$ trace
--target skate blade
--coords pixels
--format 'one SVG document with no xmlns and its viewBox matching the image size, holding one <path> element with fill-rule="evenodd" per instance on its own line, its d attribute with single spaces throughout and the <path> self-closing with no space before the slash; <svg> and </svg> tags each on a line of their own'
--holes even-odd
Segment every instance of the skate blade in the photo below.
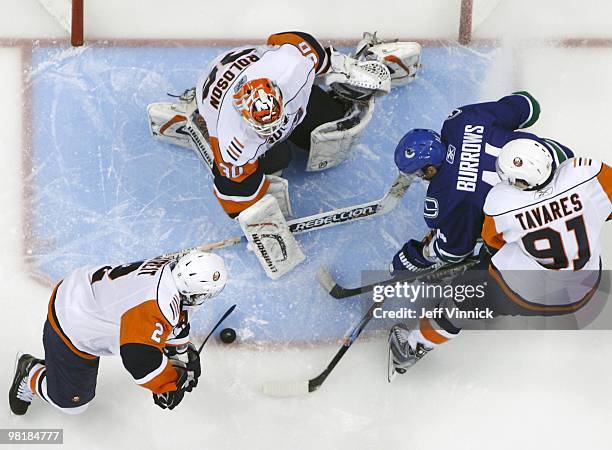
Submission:
<svg viewBox="0 0 612 450">
<path fill-rule="evenodd" d="M 393 364 L 393 359 L 391 350 L 389 348 L 388 355 L 388 383 L 390 383 L 394 381 L 398 374 Z"/>
</svg>

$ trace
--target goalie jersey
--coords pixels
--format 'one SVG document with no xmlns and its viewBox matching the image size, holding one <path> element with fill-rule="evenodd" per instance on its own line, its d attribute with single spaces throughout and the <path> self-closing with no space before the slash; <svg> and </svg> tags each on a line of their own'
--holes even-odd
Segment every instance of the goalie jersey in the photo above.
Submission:
<svg viewBox="0 0 612 450">
<path fill-rule="evenodd" d="M 235 48 L 218 56 L 196 85 L 196 96 L 198 109 L 207 126 L 214 159 L 213 171 L 214 177 L 214 192 L 225 212 L 233 217 L 262 198 L 268 189 L 268 183 L 257 160 L 276 143 L 285 140 L 298 125 L 303 121 L 315 76 L 326 71 L 329 65 L 328 56 L 322 45 L 309 34 L 297 32 L 288 32 L 271 35 L 267 41 L 267 45 Z M 282 93 L 285 118 L 281 128 L 269 137 L 260 136 L 245 122 L 234 106 L 233 96 L 246 82 L 260 78 L 267 78 L 275 81 Z"/>
<path fill-rule="evenodd" d="M 176 389 L 177 374 L 162 350 L 166 345 L 180 345 L 188 342 L 188 327 L 186 315 L 181 312 L 181 301 L 171 274 L 170 259 L 157 258 L 118 266 L 83 267 L 75 270 L 56 287 L 49 306 L 48 319 L 54 330 L 73 352 L 85 359 L 93 359 L 100 356 L 120 355 L 124 365 L 137 383 L 158 394 Z"/>
<path fill-rule="evenodd" d="M 573 158 L 560 165 L 551 182 L 538 191 L 521 191 L 505 183 L 500 183 L 491 190 L 484 207 L 485 219 L 483 230 L 483 238 L 487 245 L 498 250 L 492 258 L 489 271 L 511 299 L 525 308 L 536 311 L 572 312 L 581 307 L 593 294 L 598 285 L 601 274 L 600 245 L 600 236 L 604 222 L 609 219 L 612 212 L 612 169 L 605 164 L 588 158 Z"/>
<path fill-rule="evenodd" d="M 531 126 L 537 121 L 540 111 L 539 103 L 527 92 L 517 92 L 498 101 L 468 105 L 454 110 L 444 123 L 441 132 L 441 138 L 447 149 L 446 157 L 439 171 L 429 184 L 424 207 L 424 217 L 429 228 L 438 230 L 433 247 L 437 257 L 446 262 L 455 262 L 461 260 L 472 252 L 481 232 L 484 218 L 482 212 L 486 197 L 492 187 L 501 181 L 496 171 L 496 160 L 501 148 L 509 141 L 521 138 L 535 139 L 549 149 L 556 166 L 574 155 L 572 151 L 560 144 L 549 139 L 543 139 L 528 133 L 516 130 Z"/>
</svg>

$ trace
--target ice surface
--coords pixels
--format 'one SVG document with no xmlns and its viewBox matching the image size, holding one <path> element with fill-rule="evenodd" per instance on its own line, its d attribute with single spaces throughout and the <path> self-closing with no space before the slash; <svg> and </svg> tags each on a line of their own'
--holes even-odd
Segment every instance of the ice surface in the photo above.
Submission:
<svg viewBox="0 0 612 450">
<path fill-rule="evenodd" d="M 207 62 L 219 52 L 220 48 L 100 48 L 39 48 L 34 51 L 31 83 L 34 129 L 32 166 L 36 169 L 33 182 L 32 243 L 43 243 L 32 251 L 32 262 L 55 281 L 79 265 L 126 262 L 240 235 L 240 227 L 223 213 L 212 193 L 210 175 L 190 150 L 154 141 L 149 132 L 145 109 L 148 103 L 169 99 L 164 93 L 179 93 L 194 84 Z M 211 310 L 197 316 L 195 331 L 215 320 L 231 302 L 239 306 L 228 322 L 244 341 L 312 342 L 341 336 L 363 313 L 359 301 L 332 302 L 315 281 L 314 273 L 321 263 L 330 265 L 345 283 L 359 284 L 359 270 L 386 268 L 395 251 L 410 237 L 420 238 L 427 232 L 421 215 L 425 185 L 417 184 L 410 190 L 399 207 L 387 216 L 305 234 L 297 238 L 309 259 L 290 275 L 274 282 L 266 278 L 253 255 L 243 244 L 220 252 L 226 259 L 231 277 L 222 299 L 211 304 Z M 423 57 L 424 73 L 414 84 L 395 90 L 376 105 L 375 115 L 363 138 L 345 165 L 319 173 L 304 173 L 306 155 L 298 153 L 285 175 L 290 181 L 290 192 L 296 217 L 379 199 L 396 176 L 392 153 L 399 138 L 412 127 L 440 128 L 442 121 L 455 107 L 472 101 L 493 57 L 491 48 L 460 49 L 453 47 L 428 48 Z"/>
<path fill-rule="evenodd" d="M 609 425 L 612 420 L 610 370 L 612 335 L 608 332 L 470 332 L 429 354 L 410 374 L 387 386 L 384 339 L 359 340 L 319 391 L 304 398 L 284 400 L 266 398 L 258 390 L 263 381 L 315 376 L 337 350 L 335 345 L 308 346 L 288 339 L 282 346 L 222 346 L 214 342 L 205 351 L 203 383 L 172 414 L 154 407 L 149 394 L 134 384 L 118 358 L 107 358 L 101 364 L 96 398 L 85 415 L 64 416 L 36 401 L 25 418 L 10 417 L 7 408 L 0 410 L 0 428 L 65 428 L 65 449 L 117 449 L 186 447 L 212 449 L 432 449 L 610 449 Z M 31 134 L 22 130 L 23 99 L 35 99 L 30 91 L 45 76 L 37 72 L 21 92 L 22 62 L 27 65 L 29 47 L 0 48 L 0 110 L 2 161 L 0 168 L 1 279 L 0 296 L 2 338 L 0 385 L 9 388 L 15 352 L 23 349 L 42 356 L 41 332 L 49 293 L 48 287 L 33 280 L 23 257 L 27 199 L 23 189 L 38 181 L 37 192 L 62 195 L 58 200 L 36 196 L 59 236 L 36 229 L 50 240 L 34 244 L 36 267 L 56 277 L 71 265 L 70 258 L 100 260 L 116 255 L 118 261 L 171 248 L 180 241 L 201 242 L 199 226 L 177 219 L 173 225 L 155 204 L 180 217 L 174 181 L 159 185 L 168 189 L 139 216 L 108 207 L 120 203 L 114 193 L 130 193 L 132 206 L 145 197 L 152 185 L 126 180 L 139 166 L 126 152 L 139 150 L 165 175 L 170 164 L 193 171 L 194 182 L 180 182 L 200 196 L 184 197 L 200 212 L 211 198 L 196 160 L 186 150 L 153 144 L 147 137 L 140 103 L 163 99 L 157 86 L 148 86 L 147 94 L 132 104 L 134 92 L 120 89 L 133 83 L 125 66 L 134 66 L 137 80 L 143 60 L 122 61 L 123 74 L 110 83 L 111 73 L 103 74 L 87 94 L 93 114 L 76 123 L 49 124 L 49 117 L 32 110 L 33 129 L 66 126 L 60 133 L 87 133 L 94 120 L 112 119 L 110 133 L 126 136 L 122 119 L 96 114 L 99 100 L 100 111 L 112 109 L 96 91 L 116 94 L 126 116 L 130 105 L 135 113 L 127 119 L 148 146 L 111 147 L 105 139 L 95 148 L 88 147 L 83 167 L 101 187 L 103 180 L 109 202 L 98 211 L 78 192 L 70 195 L 58 185 L 74 183 L 68 172 L 65 181 L 48 173 L 50 188 L 43 184 L 44 163 L 37 173 L 21 172 L 23 148 Z M 471 50 L 445 49 L 448 55 L 436 62 L 428 54 L 423 79 L 406 89 L 406 99 L 418 98 L 409 113 L 391 109 L 405 124 L 384 127 L 379 110 L 374 121 L 383 128 L 380 147 L 365 143 L 346 166 L 354 173 L 376 162 L 385 144 L 399 137 L 404 129 L 419 124 L 434 126 L 454 103 L 494 98 L 517 88 L 529 89 L 542 101 L 543 113 L 535 131 L 556 138 L 581 152 L 610 161 L 609 106 L 612 102 L 612 60 L 610 48 L 573 49 L 507 42 L 493 53 L 485 74 L 466 57 L 455 63 L 453 52 L 460 57 Z M 482 37 L 497 37 L 523 30 L 532 36 L 558 34 L 556 30 L 575 31 L 568 37 L 592 36 L 611 31 L 609 2 L 476 0 L 475 7 L 498 2 L 478 18 Z M 0 37 L 64 36 L 64 31 L 41 11 L 37 2 L 5 2 L 0 23 Z M 105 21 L 120 30 L 122 19 L 137 21 L 133 35 L 173 34 L 159 25 L 184 22 L 187 6 L 179 12 L 121 2 L 136 13 L 121 18 L 93 17 L 101 31 Z M 374 256 L 372 267 L 410 231 L 422 231 L 409 198 L 385 221 L 372 221 L 385 230 L 383 249 L 367 248 Z M 371 191 L 362 191 L 360 182 L 339 187 L 331 173 L 314 176 L 316 189 L 334 188 L 336 197 L 349 193 L 346 203 L 380 195 L 391 174 L 386 171 L 375 175 Z M 397 16 L 391 2 L 379 4 L 388 24 L 425 37 L 442 11 L 435 9 L 427 16 Z M 161 217 L 179 231 L 189 228 L 193 234 L 162 239 L 158 229 L 155 240 L 138 247 L 126 238 Z M 331 229 L 317 238 L 327 243 L 328 261 L 346 283 L 356 281 L 356 273 L 340 269 L 345 246 L 337 245 Z M 96 236 L 92 227 L 51 210 L 65 207 L 99 223 L 126 224 L 116 235 Z M 261 38 L 263 26 L 281 30 L 290 18 L 275 17 L 268 22 L 247 20 L 239 31 Z M 182 90 L 187 73 L 174 76 L 170 65 L 152 83 Z M 37 49 L 37 64 L 65 56 L 66 65 L 77 55 L 65 50 Z M 228 37 L 227 21 L 217 21 L 213 10 L 205 27 L 208 35 Z M 53 148 L 47 164 L 74 164 L 74 148 L 58 154 Z M 318 17 L 307 29 L 330 36 L 329 24 Z M 436 77 L 451 78 L 458 75 L 450 91 L 441 93 Z M 99 167 L 113 162 L 126 171 L 105 176 Z M 303 190 L 298 212 L 315 212 Z M 235 270 L 255 261 L 251 255 L 231 261 Z M 333 30 L 343 37 L 351 25 L 344 9 L 343 26 Z M 366 232 L 372 229 L 365 223 L 337 229 Z M 90 248 L 76 237 L 78 232 L 96 239 Z M 84 108 L 72 98 L 62 114 L 71 119 L 69 108 Z M 612 254 L 608 232 L 603 241 L 604 254 Z M 341 328 L 328 320 L 325 327 L 337 335 Z M 314 235 L 303 238 L 311 249 L 318 243 Z M 307 186 L 294 171 L 293 186 Z M 120 2 L 88 2 L 98 8 Z M 99 243 L 108 238 L 115 255 Z M 210 323 L 201 316 L 198 325 L 203 331 Z M 279 327 L 266 340 L 283 336 Z M 62 233 L 67 233 L 78 242 L 74 247 Z M 313 323 L 323 316 L 312 308 Z M 528 22 L 519 20 L 525 13 L 534 13 Z M 309 318 L 301 318 L 295 328 L 303 327 Z M 303 266 L 304 276 L 310 279 L 309 266 Z M 179 60 L 182 68 L 199 69 Z M 165 64 L 157 56 L 151 66 Z M 118 243 L 123 233 L 127 249 Z M 208 217 L 197 217 L 203 227 Z M 447 14 L 456 14 L 455 2 Z M 421 8 L 433 2 L 416 2 Z M 176 2 L 163 2 L 174 9 Z"/>
</svg>

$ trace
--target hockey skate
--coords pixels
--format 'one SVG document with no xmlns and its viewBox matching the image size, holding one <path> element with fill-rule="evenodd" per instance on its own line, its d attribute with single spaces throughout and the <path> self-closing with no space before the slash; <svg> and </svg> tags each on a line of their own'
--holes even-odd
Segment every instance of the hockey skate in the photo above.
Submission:
<svg viewBox="0 0 612 450">
<path fill-rule="evenodd" d="M 18 354 L 16 363 L 14 379 L 9 392 L 9 406 L 14 415 L 24 415 L 26 412 L 32 401 L 34 394 L 28 385 L 28 376 L 31 368 L 37 364 L 44 364 L 44 360 L 38 359 L 28 354 Z"/>
<path fill-rule="evenodd" d="M 432 349 L 426 347 L 420 343 L 413 342 L 411 346 L 410 339 L 411 331 L 404 324 L 398 323 L 391 328 L 388 340 L 389 344 L 388 365 L 388 383 L 392 382 L 398 375 L 404 373 L 427 353 Z"/>
</svg>

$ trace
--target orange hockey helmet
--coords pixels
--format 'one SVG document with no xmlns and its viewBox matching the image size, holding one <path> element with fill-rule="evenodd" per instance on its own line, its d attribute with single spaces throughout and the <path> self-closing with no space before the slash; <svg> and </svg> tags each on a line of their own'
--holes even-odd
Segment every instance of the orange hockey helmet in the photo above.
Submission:
<svg viewBox="0 0 612 450">
<path fill-rule="evenodd" d="M 266 78 L 262 78 L 249 81 L 242 85 L 234 95 L 234 103 L 237 109 L 248 124 L 260 135 L 265 136 L 269 136 L 273 134 L 282 126 L 284 118 L 284 111 L 282 99 L 282 93 L 275 82 Z"/>
</svg>

